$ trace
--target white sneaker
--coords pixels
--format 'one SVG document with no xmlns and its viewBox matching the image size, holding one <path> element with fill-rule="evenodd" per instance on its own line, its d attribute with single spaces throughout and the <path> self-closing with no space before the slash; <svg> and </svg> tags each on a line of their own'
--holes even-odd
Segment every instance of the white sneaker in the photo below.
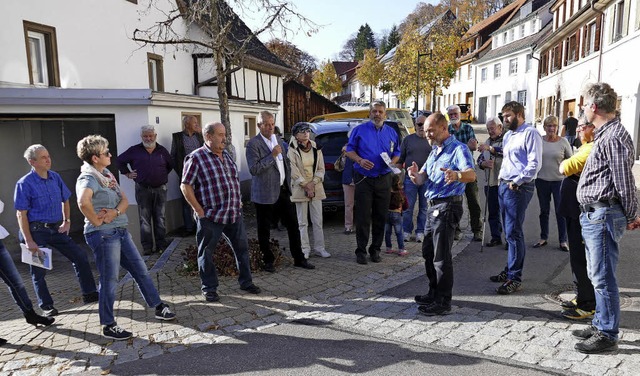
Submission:
<svg viewBox="0 0 640 376">
<path fill-rule="evenodd" d="M 306 251 L 304 250 L 302 251 L 305 259 L 309 259 L 310 255 L 310 251 Z"/>
<path fill-rule="evenodd" d="M 418 233 L 416 236 L 416 241 L 417 243 L 421 243 L 422 242 L 424 238 L 424 234 L 422 233 Z"/>
<path fill-rule="evenodd" d="M 406 242 L 410 241 L 411 235 L 412 234 L 404 232 L 403 235 L 405 243 Z"/>
<path fill-rule="evenodd" d="M 321 250 L 319 251 L 315 251 L 317 252 L 315 253 L 324 258 L 328 258 L 332 255 L 325 250 Z"/>
</svg>

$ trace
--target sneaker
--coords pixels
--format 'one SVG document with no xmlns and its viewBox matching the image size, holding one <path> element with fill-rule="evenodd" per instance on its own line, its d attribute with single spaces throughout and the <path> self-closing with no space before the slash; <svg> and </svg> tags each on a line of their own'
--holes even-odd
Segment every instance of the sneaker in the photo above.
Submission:
<svg viewBox="0 0 640 376">
<path fill-rule="evenodd" d="M 490 276 L 490 281 L 495 282 L 506 282 L 508 278 L 507 277 L 507 272 L 503 270 L 498 275 Z"/>
<path fill-rule="evenodd" d="M 368 262 L 366 258 L 366 255 L 361 253 L 358 253 L 356 256 L 358 265 L 359 264 L 366 265 Z"/>
<path fill-rule="evenodd" d="M 401 250 L 400 250 L 397 252 L 398 256 L 404 256 L 408 255 L 409 252 L 403 249 Z"/>
<path fill-rule="evenodd" d="M 416 236 L 416 241 L 417 243 L 421 243 L 424 239 L 424 234 L 422 233 L 418 233 Z"/>
<path fill-rule="evenodd" d="M 395 254 L 399 253 L 397 251 L 392 249 L 393 248 L 386 248 L 386 249 L 385 253 L 390 254 Z"/>
<path fill-rule="evenodd" d="M 344 232 L 344 234 L 348 235 L 353 234 L 354 230 L 352 229 L 345 229 Z"/>
<path fill-rule="evenodd" d="M 590 325 L 584 329 L 580 329 L 574 330 L 571 333 L 574 337 L 582 339 L 587 339 L 589 338 L 599 331 L 595 326 L 591 325 Z"/>
<path fill-rule="evenodd" d="M 175 313 L 172 312 L 169 307 L 166 303 L 162 303 L 156 307 L 155 312 L 155 318 L 160 320 L 169 321 L 174 320 L 176 317 Z"/>
<path fill-rule="evenodd" d="M 132 337 L 132 333 L 123 329 L 116 324 L 113 324 L 108 326 L 104 326 L 103 331 L 103 336 L 115 340 L 124 340 L 128 339 Z"/>
<path fill-rule="evenodd" d="M 331 254 L 325 250 L 319 250 L 321 251 L 316 251 L 316 254 L 323 258 L 327 258 L 331 257 Z"/>
<path fill-rule="evenodd" d="M 246 291 L 252 294 L 259 294 L 261 293 L 261 289 L 253 283 L 248 286 L 244 287 L 241 287 L 241 290 Z"/>
<path fill-rule="evenodd" d="M 207 302 L 216 302 L 220 300 L 218 293 L 214 291 L 212 292 L 202 292 L 202 294 Z"/>
<path fill-rule="evenodd" d="M 59 314 L 58 310 L 54 307 L 52 306 L 41 309 L 43 310 L 43 315 L 47 317 L 51 317 L 56 316 Z"/>
<path fill-rule="evenodd" d="M 561 314 L 565 318 L 573 320 L 592 319 L 595 313 L 595 310 L 582 310 L 582 309 L 575 307 L 577 308 L 563 310 Z"/>
<path fill-rule="evenodd" d="M 94 292 L 86 294 L 83 295 L 83 302 L 84 304 L 88 304 L 96 302 L 98 302 L 99 298 L 99 295 L 97 291 Z"/>
<path fill-rule="evenodd" d="M 521 282 L 520 282 L 513 280 L 507 280 L 507 281 L 497 288 L 496 291 L 498 294 L 505 295 L 511 294 L 520 290 L 521 290 Z"/>
<path fill-rule="evenodd" d="M 404 241 L 406 242 L 410 241 L 411 235 L 410 233 L 404 232 L 403 235 Z"/>
<path fill-rule="evenodd" d="M 561 303 L 561 307 L 565 309 L 573 309 L 577 307 L 577 297 L 575 297 L 571 300 L 567 301 L 562 301 Z"/>
<path fill-rule="evenodd" d="M 579 352 L 589 354 L 604 352 L 609 351 L 613 351 L 618 349 L 617 341 L 609 338 L 603 332 L 598 331 L 592 335 L 592 336 L 585 340 L 576 344 L 575 344 L 574 348 Z"/>
<path fill-rule="evenodd" d="M 429 305 L 419 305 L 418 308 L 419 313 L 427 316 L 444 315 L 451 313 L 451 306 L 438 303 L 434 302 Z"/>
<path fill-rule="evenodd" d="M 419 305 L 429 305 L 433 303 L 434 302 L 434 298 L 430 295 L 426 294 L 427 295 L 416 295 L 414 298 L 415 302 Z"/>
</svg>

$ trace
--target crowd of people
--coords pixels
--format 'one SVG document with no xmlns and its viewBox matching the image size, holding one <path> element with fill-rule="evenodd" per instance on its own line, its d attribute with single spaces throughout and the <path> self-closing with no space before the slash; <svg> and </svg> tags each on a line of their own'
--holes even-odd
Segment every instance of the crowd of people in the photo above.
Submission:
<svg viewBox="0 0 640 376">
<path fill-rule="evenodd" d="M 580 120 L 565 122 L 566 138 L 560 136 L 557 116 L 544 118 L 544 138 L 526 119 L 523 104 L 513 101 L 502 106 L 502 118 L 490 117 L 485 124 L 490 138 L 479 146 L 472 125 L 461 122 L 459 106 L 416 119 L 415 132 L 400 142 L 398 132 L 385 123 L 387 109 L 382 101 L 370 104 L 370 120 L 352 129 L 340 159 L 345 200 L 344 232 L 356 237 L 355 259 L 358 264 L 379 263 L 383 238 L 387 254 L 406 255 L 405 241 L 421 242 L 428 285 L 415 299 L 420 313 L 431 316 L 450 313 L 454 276 L 451 248 L 459 236 L 465 196 L 474 241 L 484 240 L 475 163 L 485 174 L 486 207 L 491 237 L 486 247 L 505 245 L 508 252 L 505 268 L 489 279 L 499 284 L 495 292 L 509 296 L 522 288 L 526 248 L 523 225 L 527 208 L 536 190 L 540 206 L 540 238 L 534 248 L 548 245 L 550 204 L 553 196 L 560 250 L 569 252 L 577 297 L 562 303 L 562 315 L 571 319 L 593 318 L 590 327 L 572 333 L 583 340 L 575 345 L 577 351 L 592 353 L 616 349 L 620 314 L 618 289 L 615 274 L 621 233 L 640 227 L 632 168 L 634 151 L 631 139 L 616 114 L 617 93 L 607 84 L 598 83 L 586 87 Z M 154 126 L 141 127 L 141 141 L 117 157 L 120 173 L 134 181 L 138 207 L 142 253 L 137 249 L 127 229 L 128 200 L 109 168 L 112 162 L 107 139 L 93 134 L 77 142 L 77 154 L 83 164 L 76 184 L 77 204 L 84 217 L 84 237 L 93 253 L 99 276 L 98 289 L 86 253 L 69 237 L 71 193 L 58 174 L 51 170 L 51 156 L 43 145 L 31 145 L 23 154 L 32 170 L 16 183 L 14 199 L 20 231 L 19 240 L 35 255 L 44 247 L 51 247 L 71 261 L 81 289 L 84 303 L 97 302 L 102 335 L 115 340 L 129 339 L 133 334 L 117 324 L 113 310 L 120 266 L 131 274 L 148 306 L 155 309 L 155 319 L 172 321 L 176 316 L 160 297 L 141 256 L 163 251 L 167 246 L 165 219 L 168 173 L 178 171 L 183 201 L 184 236 L 195 235 L 202 295 L 208 303 L 220 300 L 214 254 L 221 237 L 231 244 L 237 263 L 240 289 L 256 295 L 262 290 L 253 283 L 235 152 L 229 148 L 225 125 L 215 121 L 200 127 L 196 116 L 184 116 L 183 130 L 172 135 L 171 152 L 158 143 Z M 311 139 L 308 123 L 295 124 L 288 144 L 275 131 L 275 115 L 262 110 L 257 121 L 260 132 L 246 143 L 246 158 L 251 180 L 251 198 L 256 210 L 258 239 L 264 272 L 276 273 L 276 260 L 269 240 L 275 214 L 286 228 L 294 266 L 308 271 L 316 267 L 308 261 L 312 251 L 323 258 L 332 257 L 325 246 L 322 209 L 325 162 L 321 146 Z M 0 274 L 29 324 L 50 326 L 58 312 L 45 282 L 46 268 L 29 267 L 42 317 L 35 311 L 9 253 L 0 241 Z M 577 134 L 582 144 L 574 155 L 572 144 Z M 397 249 L 392 246 L 392 233 L 397 239 Z M 8 234 L 0 226 L 0 239 Z M 474 150 L 480 153 L 476 162 L 473 157 Z M 418 214 L 414 225 L 415 203 Z"/>
</svg>

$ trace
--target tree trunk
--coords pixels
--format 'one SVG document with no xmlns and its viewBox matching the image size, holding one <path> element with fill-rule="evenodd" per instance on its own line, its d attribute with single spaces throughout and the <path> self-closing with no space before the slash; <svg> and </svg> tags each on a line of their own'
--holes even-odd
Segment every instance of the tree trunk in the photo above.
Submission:
<svg viewBox="0 0 640 376">
<path fill-rule="evenodd" d="M 235 162 L 236 160 L 235 149 L 232 144 L 232 133 L 230 119 L 228 94 L 226 88 L 226 79 L 224 61 L 224 57 L 220 51 L 214 51 L 216 70 L 218 99 L 219 103 L 220 117 L 221 122 L 225 127 L 227 144 L 226 149 L 231 155 Z"/>
</svg>

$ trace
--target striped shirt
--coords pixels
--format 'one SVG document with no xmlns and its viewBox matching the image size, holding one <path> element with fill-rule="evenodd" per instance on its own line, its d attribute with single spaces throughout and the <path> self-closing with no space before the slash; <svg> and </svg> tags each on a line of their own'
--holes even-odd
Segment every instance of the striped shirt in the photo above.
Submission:
<svg viewBox="0 0 640 376">
<path fill-rule="evenodd" d="M 442 146 L 434 146 L 426 162 L 420 170 L 427 173 L 427 189 L 425 193 L 425 197 L 430 200 L 460 195 L 464 194 L 466 185 L 467 184 L 456 181 L 446 185 L 444 171 L 439 170 L 442 167 L 456 171 L 463 171 L 474 168 L 473 158 L 469 149 L 466 145 L 457 140 L 452 135 L 444 141 Z"/>
<path fill-rule="evenodd" d="M 70 199 L 71 193 L 62 180 L 59 174 L 49 169 L 47 179 L 41 178 L 33 168 L 29 173 L 22 177 L 16 184 L 14 194 L 15 209 L 19 211 L 27 210 L 27 217 L 29 222 L 39 222 L 52 223 L 62 221 L 63 217 L 62 204 Z"/>
<path fill-rule="evenodd" d="M 205 145 L 186 156 L 182 178 L 182 183 L 193 187 L 196 199 L 204 209 L 205 216 L 214 222 L 224 224 L 235 223 L 241 215 L 241 195 L 239 179 L 236 165 L 227 151 L 223 151 L 222 159 Z"/>
<path fill-rule="evenodd" d="M 628 222 L 632 222 L 636 218 L 637 202 L 634 177 L 632 173 L 632 167 L 634 163 L 634 148 L 630 135 L 617 118 L 606 123 L 595 131 L 594 144 L 585 165 L 578 184 L 577 199 L 583 205 L 601 201 L 619 200 Z"/>
<path fill-rule="evenodd" d="M 456 132 L 454 125 L 450 124 L 448 129 L 450 134 L 454 136 L 457 140 L 465 144 L 466 144 L 472 139 L 476 139 L 476 137 L 472 126 L 467 123 L 461 122 L 460 127 Z"/>
</svg>

